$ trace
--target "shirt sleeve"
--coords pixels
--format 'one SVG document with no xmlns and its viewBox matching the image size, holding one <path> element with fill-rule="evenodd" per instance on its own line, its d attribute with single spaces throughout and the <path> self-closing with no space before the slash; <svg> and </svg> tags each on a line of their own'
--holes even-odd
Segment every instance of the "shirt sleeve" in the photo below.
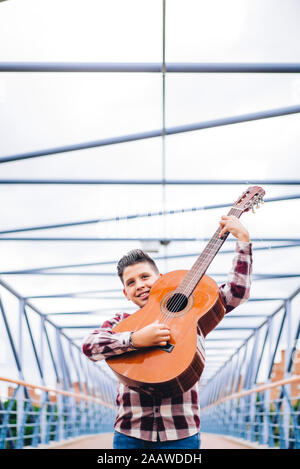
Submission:
<svg viewBox="0 0 300 469">
<path fill-rule="evenodd" d="M 226 308 L 226 314 L 238 306 L 246 301 L 250 295 L 252 264 L 252 247 L 251 243 L 237 241 L 235 250 L 236 254 L 233 260 L 232 268 L 227 278 L 227 282 L 219 287 L 220 295 Z"/>
<path fill-rule="evenodd" d="M 237 241 L 236 245 L 235 252 L 231 270 L 228 275 L 226 283 L 221 285 L 219 288 L 219 294 L 225 307 L 225 314 L 231 311 L 238 306 L 243 303 L 249 298 L 250 293 L 252 266 L 252 248 L 251 243 Z M 216 327 L 222 319 L 224 315 L 224 309 L 216 308 L 218 309 L 212 308 L 209 312 L 199 319 L 198 324 L 204 337 Z"/>
<path fill-rule="evenodd" d="M 82 347 L 83 352 L 90 360 L 95 362 L 101 360 L 127 352 L 136 350 L 136 348 L 132 346 L 129 341 L 131 332 L 129 331 L 117 333 L 113 331 L 114 326 L 130 315 L 126 313 L 118 313 L 111 319 L 104 322 L 100 327 L 101 328 L 95 330 L 85 338 Z"/>
</svg>

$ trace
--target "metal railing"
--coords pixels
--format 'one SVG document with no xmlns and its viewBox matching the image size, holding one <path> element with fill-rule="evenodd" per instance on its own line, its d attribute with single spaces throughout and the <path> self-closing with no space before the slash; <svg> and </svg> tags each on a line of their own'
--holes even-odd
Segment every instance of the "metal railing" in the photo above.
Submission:
<svg viewBox="0 0 300 469">
<path fill-rule="evenodd" d="M 0 379 L 0 449 L 18 449 L 30 446 L 46 445 L 53 441 L 59 441 L 85 434 L 108 432 L 112 431 L 115 411 L 115 381 L 104 368 L 88 360 L 83 356 L 81 347 L 66 335 L 63 330 L 31 303 L 0 278 L 0 316 L 1 373 L 4 377 Z"/>
<path fill-rule="evenodd" d="M 19 310 L 11 305 L 11 301 L 0 300 L 0 325 L 3 331 L 3 343 L 6 350 L 10 348 L 13 357 L 5 363 L 14 377 L 19 376 L 20 380 L 0 379 L 14 385 L 8 393 L 0 397 L 0 448 L 17 448 L 33 446 L 83 434 L 102 432 L 112 424 L 115 381 L 101 369 L 84 358 L 79 347 L 51 319 L 52 314 L 43 314 L 29 301 L 0 279 L 0 293 L 2 288 L 17 298 Z M 247 393 L 231 394 L 238 389 L 240 376 L 244 377 L 243 387 L 247 389 L 256 385 L 261 361 L 267 364 L 269 380 L 272 372 L 276 354 L 283 330 L 287 338 L 285 372 L 289 373 L 292 367 L 292 344 L 297 342 L 299 334 L 298 326 L 294 327 L 290 311 L 292 298 L 288 298 L 280 308 L 252 333 L 226 365 L 209 380 L 201 395 L 204 406 L 201 419 L 203 428 L 220 431 L 274 446 L 299 448 L 299 395 L 292 398 L 287 384 L 282 384 L 279 398 L 271 399 L 270 392 L 273 384 L 263 390 L 255 389 Z M 61 63 L 0 62 L 0 72 L 75 72 L 160 73 L 162 78 L 162 124 L 159 128 L 138 133 L 88 141 L 24 153 L 0 156 L 0 164 L 14 161 L 137 141 L 153 138 L 162 138 L 164 143 L 165 136 L 300 113 L 300 105 L 279 108 L 203 121 L 167 128 L 165 120 L 166 103 L 165 96 L 165 73 L 300 73 L 300 63 L 209 63 L 169 63 L 165 61 L 165 2 L 163 2 L 163 48 L 162 61 L 158 63 Z M 163 191 L 166 185 L 207 184 L 246 184 L 245 180 L 168 180 L 165 173 L 165 144 L 162 148 L 163 175 L 161 180 L 152 180 L 16 179 L 1 179 L 0 184 L 133 184 L 162 185 Z M 269 180 L 258 183 L 282 185 L 299 185 L 299 179 L 289 180 Z M 28 384 L 23 377 L 32 376 L 28 367 L 35 368 L 35 376 L 43 385 Z M 90 395 L 71 392 L 75 384 Z M 62 389 L 53 389 L 43 384 L 55 381 Z M 35 269 L 35 274 L 50 275 L 45 270 Z M 277 330 L 276 320 L 281 314 L 283 320 Z M 26 227 L 20 231 L 30 231 L 42 227 Z M 22 272 L 1 272 L 6 275 L 17 274 L 26 275 Z M 19 238 L 5 238 L 1 240 L 24 241 Z M 96 390 L 103 399 L 91 396 Z M 26 359 L 30 351 L 32 359 L 29 365 Z M 267 358 L 263 355 L 268 344 L 269 350 Z M 99 276 L 107 273 L 91 273 Z M 280 245 L 280 249 L 291 246 Z M 35 326 L 38 320 L 40 329 Z M 225 398 L 224 393 L 232 395 Z M 36 242 L 42 238 L 33 238 Z"/>
<path fill-rule="evenodd" d="M 300 376 L 295 376 L 288 379 L 279 381 L 261 386 L 259 386 L 254 389 L 236 393 L 218 400 L 214 403 L 205 407 L 201 411 L 201 430 L 207 432 L 233 436 L 273 448 L 288 449 L 300 449 L 300 391 L 292 397 L 289 389 L 293 383 L 300 383 Z M 271 389 L 279 390 L 276 398 L 271 399 Z"/>
<path fill-rule="evenodd" d="M 99 398 L 82 394 L 31 384 L 20 380 L 16 380 L 0 377 L 0 381 L 13 384 L 7 396 L 0 396 L 0 449 L 20 449 L 26 447 L 35 447 L 76 437 L 82 435 L 111 432 L 113 431 L 113 424 L 115 417 L 115 407 Z"/>
</svg>

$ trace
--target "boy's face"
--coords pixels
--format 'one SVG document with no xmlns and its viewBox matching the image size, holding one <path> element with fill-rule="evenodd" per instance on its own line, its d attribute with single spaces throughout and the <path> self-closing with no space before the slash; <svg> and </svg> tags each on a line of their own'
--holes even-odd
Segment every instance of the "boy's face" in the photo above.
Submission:
<svg viewBox="0 0 300 469">
<path fill-rule="evenodd" d="M 131 301 L 141 308 L 147 303 L 151 288 L 155 282 L 162 274 L 157 273 L 153 268 L 152 265 L 147 262 L 141 262 L 130 266 L 126 267 L 123 272 L 123 279 L 124 287 L 123 292 L 127 299 Z"/>
</svg>

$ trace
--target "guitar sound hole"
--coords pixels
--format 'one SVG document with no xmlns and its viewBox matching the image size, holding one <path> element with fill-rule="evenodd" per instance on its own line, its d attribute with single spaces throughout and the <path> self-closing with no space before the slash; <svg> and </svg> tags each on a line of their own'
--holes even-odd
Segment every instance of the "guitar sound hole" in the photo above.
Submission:
<svg viewBox="0 0 300 469">
<path fill-rule="evenodd" d="M 175 294 L 171 296 L 168 300 L 166 304 L 166 307 L 169 312 L 177 312 L 181 311 L 186 307 L 188 303 L 188 299 L 184 294 L 180 293 L 175 293 Z"/>
</svg>

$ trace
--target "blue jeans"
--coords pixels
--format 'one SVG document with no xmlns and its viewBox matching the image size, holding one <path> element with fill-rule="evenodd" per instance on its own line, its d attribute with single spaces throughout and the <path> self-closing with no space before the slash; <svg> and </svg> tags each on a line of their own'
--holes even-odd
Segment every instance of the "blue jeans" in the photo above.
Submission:
<svg viewBox="0 0 300 469">
<path fill-rule="evenodd" d="M 177 440 L 160 441 L 158 436 L 158 441 L 154 442 L 140 439 L 128 436 L 119 432 L 115 431 L 114 433 L 113 446 L 114 449 L 200 449 L 201 440 L 200 439 L 200 432 L 190 437 L 185 438 Z"/>
</svg>

